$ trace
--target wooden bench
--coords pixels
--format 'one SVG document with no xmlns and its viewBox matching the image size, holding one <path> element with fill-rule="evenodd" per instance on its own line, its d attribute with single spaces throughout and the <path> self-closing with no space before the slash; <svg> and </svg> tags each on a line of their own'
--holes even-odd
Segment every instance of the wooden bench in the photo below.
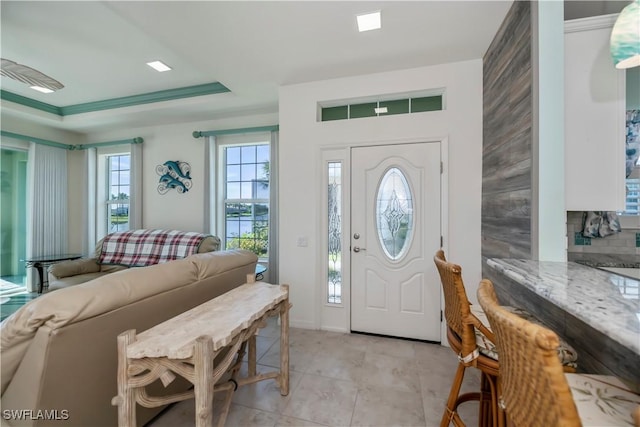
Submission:
<svg viewBox="0 0 640 427">
<path fill-rule="evenodd" d="M 227 393 L 218 421 L 219 426 L 224 425 L 235 389 L 240 386 L 274 378 L 279 386 L 281 395 L 286 396 L 289 392 L 289 313 L 288 285 L 273 285 L 256 281 L 252 275 L 247 275 L 247 283 L 137 335 L 135 330 L 129 330 L 118 335 L 118 395 L 113 398 L 112 404 L 118 406 L 118 427 L 136 427 L 136 403 L 146 407 L 156 407 L 188 399 L 195 398 L 196 427 L 210 427 L 213 422 L 213 393 L 223 391 Z M 267 317 L 280 315 L 281 330 L 280 337 L 280 370 L 259 375 L 256 370 L 256 336 L 258 328 L 266 326 Z M 176 373 L 193 384 L 193 390 L 167 396 L 148 396 L 145 387 L 158 379 L 167 387 L 175 378 Z M 248 342 L 248 376 L 244 378 L 237 377 Z"/>
</svg>

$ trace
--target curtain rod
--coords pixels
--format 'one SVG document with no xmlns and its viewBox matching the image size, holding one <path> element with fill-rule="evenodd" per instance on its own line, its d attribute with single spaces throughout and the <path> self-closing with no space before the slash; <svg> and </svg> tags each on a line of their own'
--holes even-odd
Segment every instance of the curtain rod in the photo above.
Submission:
<svg viewBox="0 0 640 427">
<path fill-rule="evenodd" d="M 199 131 L 195 131 L 192 133 L 193 137 L 197 139 L 201 137 L 210 136 L 227 135 L 231 134 L 250 133 L 254 132 L 275 131 L 279 131 L 279 125 L 272 125 L 270 126 L 252 127 L 246 128 L 242 128 L 221 130 Z"/>
<path fill-rule="evenodd" d="M 143 142 L 143 138 L 137 137 L 130 139 L 98 143 L 82 144 L 75 145 L 69 144 L 65 144 L 58 142 L 40 138 L 33 137 L 26 135 L 19 134 L 2 130 L 0 130 L 0 135 L 43 145 L 70 150 L 81 150 L 89 148 L 125 144 L 138 144 Z"/>
<path fill-rule="evenodd" d="M 109 146 L 127 144 L 138 144 L 143 142 L 143 138 L 139 137 L 134 137 L 136 138 L 121 140 L 113 141 L 97 143 L 81 144 L 74 146 L 76 150 L 81 150 L 91 148 Z"/>
</svg>

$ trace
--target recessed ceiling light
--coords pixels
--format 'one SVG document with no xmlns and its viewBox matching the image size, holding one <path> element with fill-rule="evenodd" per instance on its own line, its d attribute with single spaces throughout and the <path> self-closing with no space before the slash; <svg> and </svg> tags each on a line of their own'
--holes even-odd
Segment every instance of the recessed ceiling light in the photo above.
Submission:
<svg viewBox="0 0 640 427">
<path fill-rule="evenodd" d="M 362 32 L 371 30 L 380 29 L 381 27 L 381 14 L 380 10 L 375 12 L 359 15 L 357 15 L 357 19 L 358 27 L 359 31 Z"/>
<path fill-rule="evenodd" d="M 376 114 L 384 114 L 388 112 L 388 108 L 386 107 L 377 107 L 379 108 L 375 108 L 374 110 Z"/>
<path fill-rule="evenodd" d="M 54 91 L 50 89 L 38 86 L 30 86 L 31 89 L 44 93 L 53 93 Z"/>
<path fill-rule="evenodd" d="M 152 62 L 148 62 L 147 65 L 148 65 L 156 70 L 156 71 L 161 72 L 168 71 L 172 69 L 161 61 L 154 61 Z"/>
</svg>

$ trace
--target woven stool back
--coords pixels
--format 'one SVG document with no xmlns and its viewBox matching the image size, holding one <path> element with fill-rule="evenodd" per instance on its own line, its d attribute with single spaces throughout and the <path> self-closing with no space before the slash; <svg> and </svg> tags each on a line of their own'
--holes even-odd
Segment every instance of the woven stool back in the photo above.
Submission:
<svg viewBox="0 0 640 427">
<path fill-rule="evenodd" d="M 509 419 L 518 427 L 581 426 L 579 416 L 568 384 L 565 378 L 562 365 L 557 355 L 558 337 L 553 331 L 525 320 L 509 312 L 499 305 L 492 283 L 486 279 L 481 281 L 478 291 L 478 299 L 489 321 L 496 340 L 496 344 L 500 357 L 500 375 L 501 399 Z"/>
<path fill-rule="evenodd" d="M 470 304 L 465 289 L 461 274 L 461 267 L 453 263 L 447 262 L 443 250 L 438 250 L 434 258 L 441 280 L 445 301 L 445 307 L 444 311 L 445 319 L 449 328 L 458 335 L 461 340 L 461 354 L 465 356 L 473 352 L 477 347 L 473 323 L 469 319 L 471 316 Z"/>
</svg>

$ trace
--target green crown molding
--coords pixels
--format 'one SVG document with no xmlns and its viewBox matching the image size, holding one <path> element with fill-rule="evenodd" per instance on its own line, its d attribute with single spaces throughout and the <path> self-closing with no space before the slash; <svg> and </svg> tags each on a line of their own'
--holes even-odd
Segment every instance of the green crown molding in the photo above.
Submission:
<svg viewBox="0 0 640 427">
<path fill-rule="evenodd" d="M 62 116 L 60 107 L 59 107 L 29 98 L 10 92 L 4 90 L 0 90 L 0 99 L 6 100 L 12 102 L 32 108 L 37 109 L 42 111 L 60 116 Z"/>
<path fill-rule="evenodd" d="M 241 128 L 221 130 L 201 131 L 195 131 L 192 133 L 193 137 L 197 139 L 201 137 L 209 136 L 226 135 L 232 134 L 251 133 L 256 132 L 279 131 L 279 125 L 271 125 L 269 126 L 253 127 L 245 128 Z"/>
<path fill-rule="evenodd" d="M 82 144 L 75 145 L 65 144 L 58 142 L 16 133 L 0 130 L 0 135 L 3 136 L 26 141 L 38 144 L 60 148 L 72 151 L 75 150 L 82 150 L 90 148 L 108 146 L 127 144 L 139 144 L 143 142 L 143 138 L 137 137 L 130 139 L 98 143 Z"/>
<path fill-rule="evenodd" d="M 221 93 L 230 92 L 230 90 L 219 82 L 215 82 L 205 84 L 166 90 L 124 97 L 114 98 L 105 100 L 59 107 L 28 98 L 23 96 L 2 90 L 0 90 L 0 98 L 32 108 L 62 116 L 126 107 L 145 104 L 179 99 Z"/>
<path fill-rule="evenodd" d="M 230 90 L 220 83 L 215 82 L 206 84 L 154 92 L 93 102 L 61 107 L 62 116 L 70 115 L 103 110 L 119 108 L 151 103 L 166 101 L 198 96 L 221 93 L 230 92 Z"/>
<path fill-rule="evenodd" d="M 6 131 L 0 129 L 0 135 L 3 136 L 35 143 L 48 146 L 70 150 L 74 150 L 73 145 L 68 144 L 64 144 L 59 142 L 38 138 Z"/>
</svg>

